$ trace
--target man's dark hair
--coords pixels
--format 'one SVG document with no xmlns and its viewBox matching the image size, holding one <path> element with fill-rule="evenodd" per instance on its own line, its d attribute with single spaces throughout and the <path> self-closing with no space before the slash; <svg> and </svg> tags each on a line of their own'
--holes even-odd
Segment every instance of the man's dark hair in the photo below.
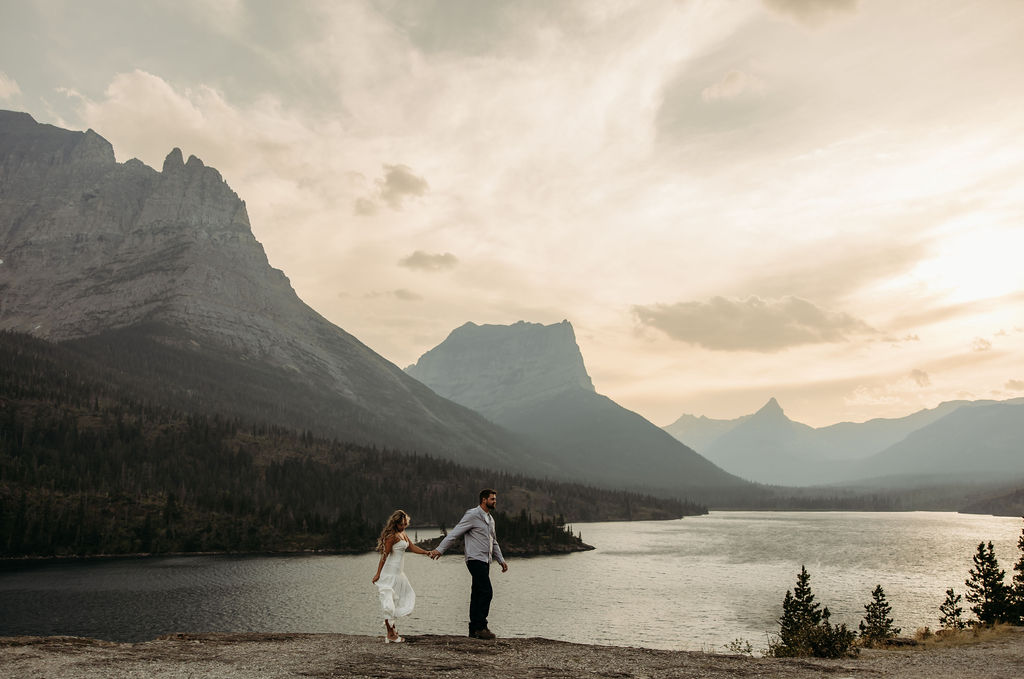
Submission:
<svg viewBox="0 0 1024 679">
<path fill-rule="evenodd" d="M 496 495 L 497 491 L 489 488 L 485 488 L 480 491 L 479 496 L 479 501 L 482 502 L 486 499 L 492 494 Z"/>
</svg>

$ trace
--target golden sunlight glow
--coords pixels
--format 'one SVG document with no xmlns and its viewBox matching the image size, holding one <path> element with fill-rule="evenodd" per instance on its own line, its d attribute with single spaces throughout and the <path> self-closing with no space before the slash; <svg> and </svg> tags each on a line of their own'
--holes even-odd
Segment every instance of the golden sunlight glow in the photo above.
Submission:
<svg viewBox="0 0 1024 679">
<path fill-rule="evenodd" d="M 926 284 L 929 290 L 943 293 L 949 303 L 962 303 L 1003 296 L 1024 289 L 1024 267 L 1020 266 L 1020 257 L 1024 249 L 1024 227 L 1015 230 L 991 228 L 978 223 L 985 219 L 987 215 L 972 215 L 958 220 L 954 231 L 943 237 L 933 258 L 920 262 L 911 274 L 913 278 Z"/>
</svg>

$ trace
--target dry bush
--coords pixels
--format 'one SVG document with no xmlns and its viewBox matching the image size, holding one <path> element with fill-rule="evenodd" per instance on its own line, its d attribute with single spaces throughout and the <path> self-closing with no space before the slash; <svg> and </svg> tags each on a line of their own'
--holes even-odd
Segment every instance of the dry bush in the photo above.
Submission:
<svg viewBox="0 0 1024 679">
<path fill-rule="evenodd" d="M 916 639 L 926 648 L 936 648 L 964 646 L 994 640 L 1018 632 L 1019 628 L 1006 624 L 997 624 L 993 626 L 974 626 L 964 630 L 942 629 L 936 631 L 928 636 Z"/>
</svg>

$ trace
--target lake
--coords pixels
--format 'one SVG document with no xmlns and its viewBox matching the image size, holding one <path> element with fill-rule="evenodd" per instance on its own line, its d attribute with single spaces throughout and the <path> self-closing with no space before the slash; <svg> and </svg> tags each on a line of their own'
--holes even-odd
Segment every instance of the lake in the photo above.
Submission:
<svg viewBox="0 0 1024 679">
<path fill-rule="evenodd" d="M 573 525 L 596 551 L 559 556 L 511 560 L 508 574 L 492 568 L 495 596 L 490 615 L 490 629 L 505 637 L 538 636 L 575 642 L 673 649 L 719 651 L 735 639 L 749 640 L 756 652 L 766 646 L 766 633 L 775 632 L 785 590 L 793 588 L 801 565 L 807 565 L 816 599 L 831 608 L 833 620 L 856 628 L 876 584 L 883 585 L 897 625 L 908 635 L 925 624 L 935 629 L 947 587 L 962 593 L 978 542 L 991 540 L 1008 583 L 1019 554 L 1022 519 L 929 512 L 891 513 L 829 512 L 713 512 L 707 516 L 657 522 L 616 522 Z M 372 579 L 378 556 L 368 554 L 352 556 L 202 556 L 0 562 L 0 636 L 61 634 L 136 642 L 172 632 L 322 632 L 375 635 L 384 632 Z M 410 553 L 405 569 L 417 593 L 416 611 L 398 624 L 402 634 L 465 634 L 470 578 L 460 556 L 447 556 L 436 562 Z"/>
</svg>

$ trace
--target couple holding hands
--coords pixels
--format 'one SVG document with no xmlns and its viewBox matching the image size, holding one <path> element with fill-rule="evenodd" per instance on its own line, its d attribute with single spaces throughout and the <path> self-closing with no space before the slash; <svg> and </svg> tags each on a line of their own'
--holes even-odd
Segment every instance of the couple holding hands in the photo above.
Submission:
<svg viewBox="0 0 1024 679">
<path fill-rule="evenodd" d="M 489 575 L 490 562 L 495 559 L 500 565 L 503 573 L 509 570 L 497 541 L 491 512 L 496 506 L 497 492 L 488 488 L 480 491 L 478 506 L 468 509 L 460 521 L 434 550 L 428 551 L 414 545 L 405 533 L 411 517 L 405 512 L 397 509 L 390 517 L 378 540 L 376 549 L 381 556 L 373 582 L 377 587 L 384 616 L 387 633 L 384 643 L 397 643 L 403 641 L 395 625 L 396 618 L 408 615 L 414 608 L 415 594 L 403 570 L 405 551 L 426 555 L 436 561 L 458 538 L 463 537 L 466 564 L 472 578 L 469 618 L 469 637 L 494 640 L 495 636 L 487 627 L 487 618 L 493 593 Z"/>
</svg>

